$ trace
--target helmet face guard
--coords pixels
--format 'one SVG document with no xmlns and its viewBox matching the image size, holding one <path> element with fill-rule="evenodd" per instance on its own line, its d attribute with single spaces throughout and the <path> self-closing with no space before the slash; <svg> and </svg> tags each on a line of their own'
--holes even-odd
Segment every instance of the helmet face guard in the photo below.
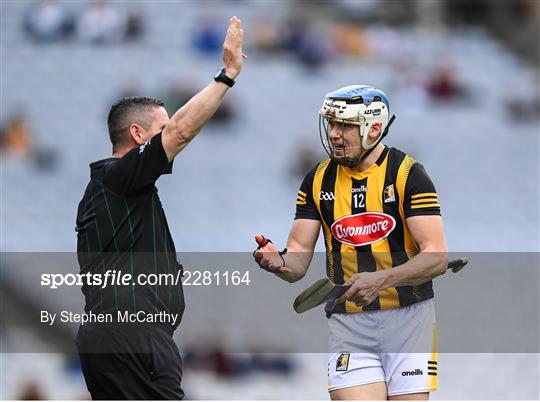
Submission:
<svg viewBox="0 0 540 402">
<path fill-rule="evenodd" d="M 319 115 L 319 131 L 321 143 L 326 152 L 331 159 L 340 164 L 347 167 L 352 167 L 360 163 L 362 159 L 359 157 L 354 158 L 346 155 L 347 151 L 353 148 L 351 147 L 345 147 L 343 136 L 346 124 L 352 124 L 344 121 L 338 121 Z M 331 124 L 342 124 L 341 134 L 342 132 L 340 144 L 342 148 L 343 156 L 337 156 L 335 147 L 333 146 L 329 137 Z M 359 138 L 361 138 L 360 132 L 358 131 Z"/>
<path fill-rule="evenodd" d="M 354 85 L 340 89 L 326 95 L 323 105 L 319 112 L 319 132 L 322 145 L 331 159 L 344 166 L 352 167 L 358 164 L 367 157 L 386 135 L 395 115 L 388 121 L 389 105 L 386 95 L 381 91 L 370 86 Z M 331 125 L 342 124 L 342 134 L 346 125 L 357 125 L 361 146 L 357 147 L 344 147 L 343 133 L 340 146 L 344 156 L 336 156 L 336 150 L 330 139 Z M 368 144 L 368 135 L 374 123 L 381 123 L 381 134 L 373 143 Z M 355 148 L 360 148 L 364 151 L 357 157 L 346 156 L 347 151 Z"/>
</svg>

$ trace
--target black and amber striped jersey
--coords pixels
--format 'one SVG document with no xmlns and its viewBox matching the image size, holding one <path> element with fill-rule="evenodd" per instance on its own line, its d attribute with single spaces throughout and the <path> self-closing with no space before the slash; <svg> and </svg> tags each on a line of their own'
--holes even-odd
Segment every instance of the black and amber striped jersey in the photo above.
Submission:
<svg viewBox="0 0 540 402">
<path fill-rule="evenodd" d="M 418 215 L 440 215 L 440 206 L 434 185 L 422 165 L 398 149 L 385 147 L 377 161 L 365 171 L 357 172 L 328 159 L 320 163 L 306 175 L 297 196 L 296 219 L 312 219 L 321 221 L 326 250 L 327 275 L 335 284 L 343 284 L 356 273 L 388 269 L 405 263 L 420 251 L 408 228 L 406 218 Z M 352 301 L 335 307 L 335 313 L 347 313 L 403 307 L 433 297 L 432 281 L 420 285 L 394 287 L 383 290 L 373 302 L 363 307 L 357 307 Z"/>
</svg>

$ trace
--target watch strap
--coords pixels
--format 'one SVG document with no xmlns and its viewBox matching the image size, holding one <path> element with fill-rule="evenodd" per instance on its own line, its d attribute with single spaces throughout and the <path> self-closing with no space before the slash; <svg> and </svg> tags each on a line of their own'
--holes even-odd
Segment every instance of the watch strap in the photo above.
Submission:
<svg viewBox="0 0 540 402">
<path fill-rule="evenodd" d="M 235 82 L 236 81 L 232 79 L 226 75 L 226 71 L 225 68 L 222 68 L 220 74 L 215 76 L 214 80 L 217 82 L 222 82 L 226 84 L 227 86 L 232 87 L 234 86 Z"/>
</svg>

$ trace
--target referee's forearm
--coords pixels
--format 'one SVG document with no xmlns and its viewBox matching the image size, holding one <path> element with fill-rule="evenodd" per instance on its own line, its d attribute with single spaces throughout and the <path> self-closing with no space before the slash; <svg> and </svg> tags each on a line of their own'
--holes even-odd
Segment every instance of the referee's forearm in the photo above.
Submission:
<svg viewBox="0 0 540 402">
<path fill-rule="evenodd" d="M 220 105 L 229 87 L 223 83 L 213 81 L 197 94 L 193 97 L 172 116 L 169 122 L 179 140 L 185 142 L 189 142 L 199 133 L 202 128 L 211 118 L 215 113 Z"/>
</svg>

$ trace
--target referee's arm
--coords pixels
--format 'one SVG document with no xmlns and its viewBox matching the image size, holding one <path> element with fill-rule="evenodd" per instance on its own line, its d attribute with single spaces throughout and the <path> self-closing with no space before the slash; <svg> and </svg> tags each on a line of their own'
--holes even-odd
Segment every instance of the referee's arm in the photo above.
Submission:
<svg viewBox="0 0 540 402">
<path fill-rule="evenodd" d="M 173 160 L 178 153 L 199 133 L 203 126 L 207 123 L 217 110 L 229 88 L 225 83 L 213 81 L 201 91 L 192 98 L 173 115 L 164 129 L 162 135 L 162 143 L 169 162 Z M 242 48 L 243 40 L 243 31 L 241 28 L 241 21 L 235 17 L 231 17 L 223 47 L 223 61 L 227 76 L 234 80 L 241 71 L 243 58 Z"/>
</svg>

